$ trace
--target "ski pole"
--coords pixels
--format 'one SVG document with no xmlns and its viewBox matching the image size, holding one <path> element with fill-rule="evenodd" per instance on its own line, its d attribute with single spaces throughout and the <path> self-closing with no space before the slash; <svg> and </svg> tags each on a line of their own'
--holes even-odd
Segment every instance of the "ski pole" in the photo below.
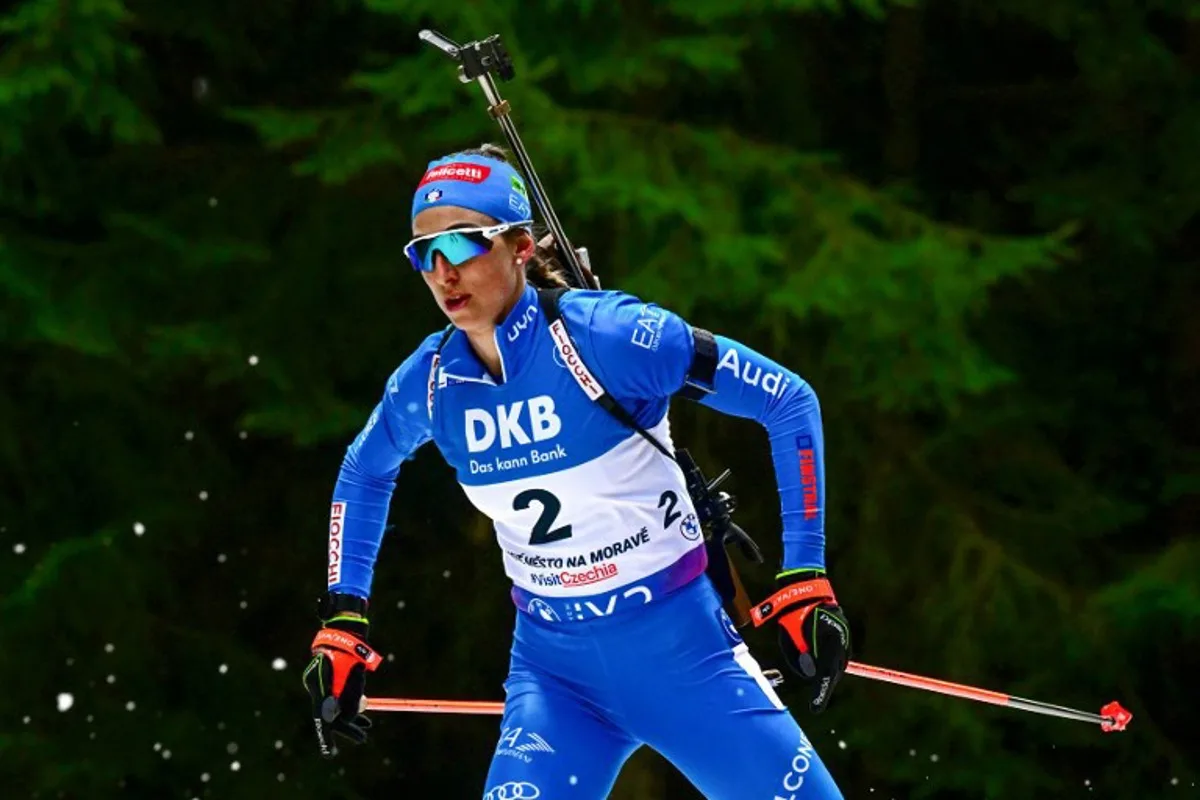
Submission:
<svg viewBox="0 0 1200 800">
<path fill-rule="evenodd" d="M 1123 731 L 1133 716 L 1116 701 L 1107 704 L 1096 714 L 942 680 L 867 665 L 851 661 L 847 668 L 847 673 L 856 676 L 965 699 L 1012 708 L 1017 710 L 1098 724 L 1104 732 Z M 423 713 L 478 714 L 498 715 L 503 713 L 503 703 L 487 701 L 459 701 L 381 698 L 364 698 L 364 711 L 391 711 Z"/>
<path fill-rule="evenodd" d="M 1104 732 L 1123 731 L 1133 715 L 1115 700 L 1105 705 L 1096 714 L 965 685 L 863 664 L 851 661 L 847 667 L 847 673 L 861 677 L 908 687 L 1029 712 L 1100 725 Z"/>
<path fill-rule="evenodd" d="M 491 701 L 464 701 L 385 698 L 364 698 L 359 711 L 389 711 L 442 714 L 461 714 L 498 715 L 503 713 L 503 703 Z"/>
</svg>

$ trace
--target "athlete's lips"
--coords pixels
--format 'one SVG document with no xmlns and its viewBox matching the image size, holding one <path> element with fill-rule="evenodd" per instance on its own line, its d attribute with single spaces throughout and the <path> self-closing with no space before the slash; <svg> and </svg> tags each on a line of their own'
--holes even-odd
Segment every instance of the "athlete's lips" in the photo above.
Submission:
<svg viewBox="0 0 1200 800">
<path fill-rule="evenodd" d="M 471 296 L 467 294 L 451 297 L 445 297 L 444 302 L 447 312 L 454 312 L 460 310 L 466 306 Z"/>
</svg>

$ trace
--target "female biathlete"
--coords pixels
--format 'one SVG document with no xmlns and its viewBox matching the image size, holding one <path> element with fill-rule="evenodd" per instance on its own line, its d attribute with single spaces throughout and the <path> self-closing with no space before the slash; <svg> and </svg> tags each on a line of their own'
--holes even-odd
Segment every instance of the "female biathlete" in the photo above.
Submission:
<svg viewBox="0 0 1200 800">
<path fill-rule="evenodd" d="M 824 572 L 822 427 L 817 396 L 800 376 L 734 340 L 692 327 L 673 312 L 618 291 L 542 292 L 563 283 L 532 234 L 531 207 L 525 184 L 499 148 L 487 146 L 432 161 L 412 197 L 412 240 L 404 250 L 452 325 L 427 337 L 388 379 L 382 398 L 347 451 L 333 494 L 327 595 L 305 680 L 322 753 L 333 754 L 335 734 L 362 742 L 366 720 L 359 714 L 366 676 L 382 660 L 367 642 L 367 600 L 398 468 L 420 446 L 432 440 L 452 467 L 469 500 L 493 522 L 517 612 L 499 741 L 482 791 L 485 800 L 605 798 L 627 758 L 643 744 L 665 756 L 708 798 L 783 800 L 841 798 L 834 780 L 742 641 L 708 575 L 702 528 L 671 446 L 668 402 L 685 389 L 713 410 L 759 421 L 769 436 L 782 514 L 783 560 L 777 593 L 754 608 L 755 623 L 777 622 L 784 659 L 811 689 L 812 710 L 823 710 L 849 656 L 849 629 Z M 622 421 L 605 403 L 621 407 L 633 419 Z"/>
</svg>

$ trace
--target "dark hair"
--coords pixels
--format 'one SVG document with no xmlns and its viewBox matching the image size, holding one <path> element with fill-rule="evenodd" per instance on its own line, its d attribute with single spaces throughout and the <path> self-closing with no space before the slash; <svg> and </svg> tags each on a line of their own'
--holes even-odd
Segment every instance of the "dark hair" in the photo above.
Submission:
<svg viewBox="0 0 1200 800">
<path fill-rule="evenodd" d="M 530 232 L 535 242 L 535 252 L 526 267 L 526 278 L 535 288 L 568 288 L 571 284 L 567 277 L 567 271 L 561 263 L 554 248 L 542 246 L 541 242 L 548 232 L 544 225 L 534 225 Z M 470 155 L 495 160 L 516 167 L 506 149 L 493 143 L 485 143 L 479 147 L 460 151 L 453 155 Z M 511 243 L 522 235 L 521 230 L 511 230 L 502 235 Z"/>
</svg>

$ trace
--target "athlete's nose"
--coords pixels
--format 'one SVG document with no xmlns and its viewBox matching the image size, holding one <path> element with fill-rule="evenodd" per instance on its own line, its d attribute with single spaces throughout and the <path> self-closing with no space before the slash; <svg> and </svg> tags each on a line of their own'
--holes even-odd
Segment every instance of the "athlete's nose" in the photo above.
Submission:
<svg viewBox="0 0 1200 800">
<path fill-rule="evenodd" d="M 434 268 L 433 275 L 437 282 L 442 285 L 452 284 L 457 282 L 459 277 L 457 268 L 448 261 L 440 251 L 435 251 L 432 256 Z"/>
</svg>

